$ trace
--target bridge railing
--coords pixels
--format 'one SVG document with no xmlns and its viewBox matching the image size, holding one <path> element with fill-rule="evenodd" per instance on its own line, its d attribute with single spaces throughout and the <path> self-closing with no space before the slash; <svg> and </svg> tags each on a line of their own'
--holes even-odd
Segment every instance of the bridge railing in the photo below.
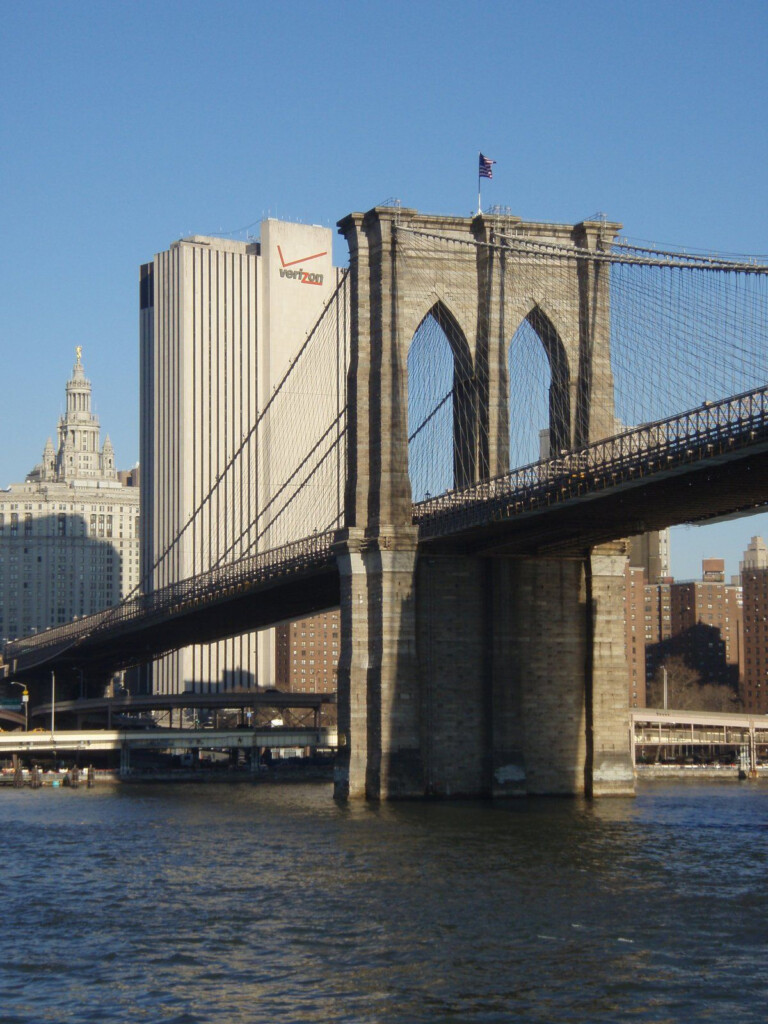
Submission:
<svg viewBox="0 0 768 1024">
<path fill-rule="evenodd" d="M 107 631 L 114 633 L 138 620 L 148 624 L 167 617 L 182 609 L 188 610 L 191 606 L 209 604 L 231 597 L 233 591 L 251 589 L 284 575 L 298 573 L 309 568 L 319 568 L 333 560 L 332 547 L 334 532 L 313 535 L 285 545 L 262 552 L 174 583 L 148 594 L 129 599 L 116 606 L 58 627 L 5 644 L 3 655 L 5 662 L 10 664 L 37 651 L 45 651 L 46 658 L 54 657 L 86 639 Z"/>
<path fill-rule="evenodd" d="M 454 490 L 414 505 L 413 522 L 418 525 L 423 539 L 441 536 L 493 520 L 508 519 L 518 514 L 561 502 L 577 495 L 615 485 L 625 480 L 711 457 L 715 454 L 753 444 L 758 436 L 768 438 L 768 387 L 763 387 L 717 402 L 708 403 L 666 420 L 645 424 L 573 451 L 567 451 L 461 490 Z"/>
</svg>

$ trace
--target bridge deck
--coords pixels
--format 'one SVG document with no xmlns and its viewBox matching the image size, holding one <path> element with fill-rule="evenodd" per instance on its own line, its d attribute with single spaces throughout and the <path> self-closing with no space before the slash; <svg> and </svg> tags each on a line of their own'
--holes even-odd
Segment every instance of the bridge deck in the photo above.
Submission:
<svg viewBox="0 0 768 1024">
<path fill-rule="evenodd" d="M 492 480 L 415 505 L 413 515 L 423 545 L 482 554 L 571 554 L 578 556 L 597 543 L 681 523 L 754 511 L 768 503 L 768 388 L 762 388 L 635 429 Z M 140 663 L 193 642 L 208 642 L 301 617 L 339 605 L 339 581 L 332 532 L 314 536 L 208 572 L 82 620 L 5 645 L 5 674 L 23 678 L 46 664 L 90 665 L 97 671 Z"/>
</svg>

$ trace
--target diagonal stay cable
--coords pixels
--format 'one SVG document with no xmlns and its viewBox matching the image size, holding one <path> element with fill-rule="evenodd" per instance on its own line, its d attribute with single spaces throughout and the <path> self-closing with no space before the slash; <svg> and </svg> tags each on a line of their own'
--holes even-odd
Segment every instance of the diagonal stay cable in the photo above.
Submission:
<svg viewBox="0 0 768 1024">
<path fill-rule="evenodd" d="M 297 477 L 330 434 L 337 426 L 346 413 L 346 406 L 324 432 L 281 486 L 257 514 L 256 523 L 262 518 L 279 497 Z M 213 564 L 212 569 L 220 566 L 243 538 L 250 527 L 250 523 L 230 544 Z M 264 529 L 269 529 L 313 474 L 309 475 L 299 488 L 278 512 Z M 328 452 L 318 462 L 314 468 L 318 468 L 331 452 L 333 452 L 346 431 L 346 426 L 343 426 Z M 246 553 L 263 535 L 263 531 L 257 535 L 252 544 L 247 548 Z"/>
<path fill-rule="evenodd" d="M 142 580 L 123 600 L 129 599 L 141 589 L 143 583 L 149 579 L 151 574 L 168 556 L 191 526 L 201 511 L 212 501 L 214 493 L 252 438 L 296 369 L 301 358 L 314 338 L 332 305 L 338 298 L 346 280 L 346 274 L 339 282 L 315 324 L 310 331 L 294 359 L 250 429 L 214 481 L 209 491 L 190 514 L 186 522 L 174 539 L 146 572 Z"/>
<path fill-rule="evenodd" d="M 451 389 L 408 438 L 409 443 L 414 440 L 436 415 L 451 397 L 454 393 L 454 388 Z"/>
<path fill-rule="evenodd" d="M 316 463 L 305 479 L 297 489 L 250 543 L 240 558 L 244 559 L 258 542 L 277 521 L 301 493 L 320 468 L 330 456 L 334 454 L 346 432 L 347 428 L 344 426 L 337 437 L 326 452 Z M 239 542 L 245 534 L 241 533 L 235 542 Z M 213 568 L 220 567 L 219 562 Z"/>
</svg>

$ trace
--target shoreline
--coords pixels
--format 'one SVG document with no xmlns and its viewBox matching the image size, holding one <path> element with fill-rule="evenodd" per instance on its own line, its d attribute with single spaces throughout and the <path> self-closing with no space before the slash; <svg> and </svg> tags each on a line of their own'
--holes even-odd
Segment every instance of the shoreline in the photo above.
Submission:
<svg viewBox="0 0 768 1024">
<path fill-rule="evenodd" d="M 89 788 L 111 786 L 153 784 L 252 785 L 261 783 L 270 785 L 315 782 L 332 782 L 333 767 L 296 766 L 264 770 L 254 773 L 247 771 L 164 770 L 150 771 L 134 771 L 122 777 L 117 769 L 93 769 L 90 786 L 86 771 L 82 772 L 77 783 L 73 785 L 68 772 L 40 772 L 39 786 L 57 788 Z M 635 778 L 637 782 L 671 781 L 675 780 L 732 782 L 751 781 L 740 776 L 738 765 L 707 766 L 699 765 L 635 765 Z M 0 788 L 34 788 L 31 773 L 25 774 L 21 787 L 15 784 L 13 774 L 3 773 L 0 777 Z M 768 779 L 768 765 L 758 767 L 757 780 Z"/>
<path fill-rule="evenodd" d="M 635 765 L 635 779 L 640 780 L 691 779 L 698 780 L 746 781 L 739 774 L 739 765 L 721 765 L 717 766 L 697 765 Z M 768 766 L 759 766 L 757 770 L 757 779 L 768 778 Z"/>
<path fill-rule="evenodd" d="M 92 788 L 106 785 L 115 786 L 145 784 L 183 784 L 196 783 L 209 785 L 230 784 L 282 783 L 332 781 L 332 769 L 315 766 L 293 768 L 270 769 L 257 772 L 243 771 L 168 770 L 146 771 L 134 771 L 127 775 L 121 775 L 118 769 L 94 769 L 89 786 L 87 771 L 83 769 L 76 784 L 72 784 L 69 771 L 40 771 L 38 786 L 49 788 Z M 32 772 L 26 770 L 21 785 L 16 784 L 14 774 L 6 771 L 0 777 L 0 788 L 35 788 Z"/>
</svg>

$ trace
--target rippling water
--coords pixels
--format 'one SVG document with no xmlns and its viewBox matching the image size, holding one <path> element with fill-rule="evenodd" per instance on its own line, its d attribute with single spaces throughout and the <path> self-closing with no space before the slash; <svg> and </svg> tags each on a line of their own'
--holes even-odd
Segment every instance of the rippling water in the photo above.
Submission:
<svg viewBox="0 0 768 1024">
<path fill-rule="evenodd" d="M 768 931 L 768 782 L 645 784 L 634 801 L 529 800 L 497 805 L 479 803 L 337 807 L 326 785 L 195 785 L 0 791 L 0 826 L 2 838 L 0 1013 L 1 1024 L 166 1022 L 170 1024 L 339 1021 L 360 1024 L 436 1022 L 761 1022 L 766 1019 Z"/>
</svg>

